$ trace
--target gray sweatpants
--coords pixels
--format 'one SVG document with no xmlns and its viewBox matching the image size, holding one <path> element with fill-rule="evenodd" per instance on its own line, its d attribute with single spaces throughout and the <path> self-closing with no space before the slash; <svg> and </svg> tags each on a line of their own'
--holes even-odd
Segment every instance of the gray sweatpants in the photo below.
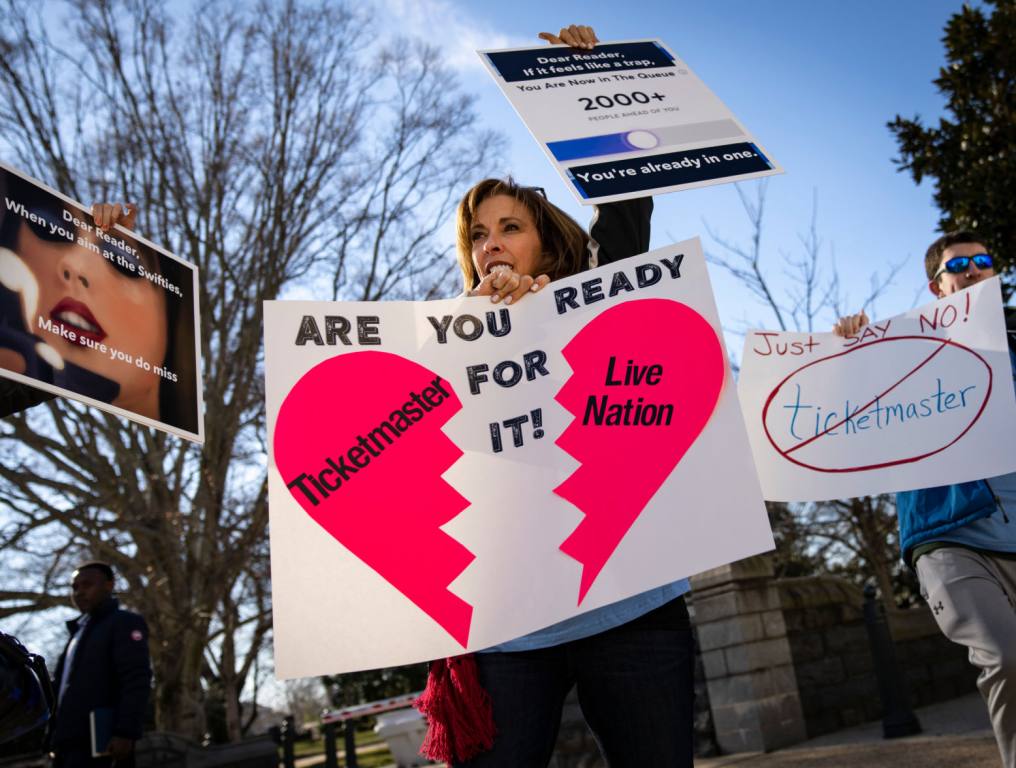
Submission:
<svg viewBox="0 0 1016 768">
<path fill-rule="evenodd" d="M 986 702 L 1004 767 L 1016 768 L 1016 562 L 958 547 L 948 547 L 935 550 L 919 558 L 916 567 L 924 596 L 941 630 L 947 638 L 968 648 L 970 662 L 981 670 L 977 685 Z"/>
</svg>

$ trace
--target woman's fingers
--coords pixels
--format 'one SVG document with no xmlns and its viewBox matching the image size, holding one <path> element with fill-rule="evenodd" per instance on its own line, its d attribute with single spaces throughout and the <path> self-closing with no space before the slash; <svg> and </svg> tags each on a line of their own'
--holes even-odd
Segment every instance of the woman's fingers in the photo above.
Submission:
<svg viewBox="0 0 1016 768">
<path fill-rule="evenodd" d="M 137 214 L 137 208 L 136 204 L 126 203 L 122 204 L 118 203 L 93 203 L 91 211 L 93 219 L 97 227 L 103 230 L 108 230 L 118 224 L 129 229 L 133 229 Z"/>
<path fill-rule="evenodd" d="M 518 285 L 512 292 L 505 296 L 504 301 L 505 305 L 509 305 L 519 300 L 530 292 L 531 288 L 535 281 L 534 278 L 528 275 L 522 275 L 518 281 Z"/>
<path fill-rule="evenodd" d="M 484 280 L 466 293 L 467 296 L 472 297 L 490 295 L 490 287 L 488 281 Z"/>
<path fill-rule="evenodd" d="M 498 269 L 493 274 L 491 301 L 496 303 L 515 292 L 519 287 L 524 276 L 522 276 L 510 269 Z"/>
<path fill-rule="evenodd" d="M 521 275 L 509 269 L 498 269 L 486 276 L 477 286 L 467 293 L 468 296 L 490 296 L 492 303 L 498 303 L 503 301 L 506 306 L 517 302 L 527 294 L 537 292 L 550 283 L 550 277 L 545 274 L 534 277 L 527 275 Z"/>
<path fill-rule="evenodd" d="M 498 295 L 503 295 L 503 300 L 506 305 L 516 303 L 528 294 L 537 292 L 550 283 L 550 277 L 545 274 L 534 277 L 527 275 L 517 275 L 517 284 L 513 281 L 509 282 L 498 291 L 492 294 L 492 302 L 498 302 Z"/>
<path fill-rule="evenodd" d="M 541 32 L 538 36 L 542 39 L 552 44 L 566 44 L 575 48 L 592 49 L 599 41 L 593 29 L 586 25 L 573 25 L 560 29 L 558 36 L 548 32 Z"/>
<path fill-rule="evenodd" d="M 495 285 L 495 281 L 501 278 L 500 271 L 494 271 L 485 276 L 467 295 L 471 297 L 480 296 L 491 296 L 498 290 Z"/>
<path fill-rule="evenodd" d="M 489 296 L 494 292 L 493 281 L 496 276 L 496 273 L 491 273 L 486 276 L 471 290 L 466 294 L 471 297 L 480 296 Z"/>
</svg>

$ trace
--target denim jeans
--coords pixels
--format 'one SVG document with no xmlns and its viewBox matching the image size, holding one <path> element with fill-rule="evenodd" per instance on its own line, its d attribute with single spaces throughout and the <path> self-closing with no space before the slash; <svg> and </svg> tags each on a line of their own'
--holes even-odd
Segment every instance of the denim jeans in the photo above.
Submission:
<svg viewBox="0 0 1016 768">
<path fill-rule="evenodd" d="M 480 681 L 491 696 L 497 733 L 493 748 L 458 768 L 544 768 L 552 757 L 566 695 L 575 685 L 582 712 L 610 768 L 685 768 L 693 765 L 693 674 L 694 662 L 693 641 L 684 598 L 680 597 L 631 622 L 593 636 L 547 648 L 513 653 L 477 653 Z"/>
</svg>

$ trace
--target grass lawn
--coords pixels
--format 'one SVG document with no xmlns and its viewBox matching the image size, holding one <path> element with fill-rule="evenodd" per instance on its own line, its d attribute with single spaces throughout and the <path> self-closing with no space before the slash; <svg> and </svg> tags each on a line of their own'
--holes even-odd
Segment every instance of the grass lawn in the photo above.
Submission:
<svg viewBox="0 0 1016 768">
<path fill-rule="evenodd" d="M 324 753 L 324 739 L 314 740 L 299 740 L 294 745 L 294 753 L 297 758 Z M 383 743 L 382 739 L 371 730 L 356 730 L 355 735 L 355 742 L 358 748 Z M 336 736 L 339 753 L 342 753 L 344 746 L 344 734 L 340 729 Z"/>
<path fill-rule="evenodd" d="M 358 753 L 357 760 L 359 768 L 379 768 L 382 766 L 391 765 L 395 762 L 391 754 L 387 749 L 383 749 L 376 752 L 372 752 L 365 754 Z M 321 762 L 312 764 L 306 768 L 319 768 L 324 765 L 324 756 L 321 754 Z M 344 754 L 340 749 L 339 758 L 339 765 L 343 768 L 345 768 Z"/>
<path fill-rule="evenodd" d="M 372 730 L 357 730 L 354 735 L 357 748 L 357 760 L 360 768 L 377 768 L 384 765 L 390 765 L 395 761 L 382 740 Z M 294 745 L 294 754 L 297 759 L 315 756 L 320 756 L 320 763 L 316 762 L 304 768 L 316 768 L 324 765 L 324 738 L 316 740 L 299 740 Z M 340 767 L 345 768 L 344 751 L 344 735 L 340 730 L 337 734 L 336 740 Z M 368 751 L 364 751 L 364 747 L 376 747 Z"/>
</svg>

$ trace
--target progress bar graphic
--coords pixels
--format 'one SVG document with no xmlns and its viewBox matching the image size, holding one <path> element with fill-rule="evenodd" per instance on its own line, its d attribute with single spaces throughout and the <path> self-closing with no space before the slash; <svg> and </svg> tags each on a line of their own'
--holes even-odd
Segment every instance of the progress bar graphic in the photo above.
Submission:
<svg viewBox="0 0 1016 768">
<path fill-rule="evenodd" d="M 642 129 L 552 142 L 548 142 L 547 146 L 556 160 L 561 162 L 578 159 L 640 152 L 661 147 L 682 145 L 703 141 L 740 138 L 746 136 L 736 122 L 730 119 L 654 128 L 650 130 Z"/>
</svg>

